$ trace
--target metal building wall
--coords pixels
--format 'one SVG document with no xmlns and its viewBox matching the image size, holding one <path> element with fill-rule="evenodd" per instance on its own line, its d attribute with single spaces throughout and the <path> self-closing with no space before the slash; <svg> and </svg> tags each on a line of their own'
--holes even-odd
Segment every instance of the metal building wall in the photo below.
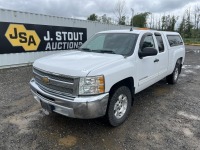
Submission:
<svg viewBox="0 0 200 150">
<path fill-rule="evenodd" d="M 41 14 L 37 14 L 24 12 L 1 9 L 0 10 L 0 22 L 24 23 L 33 24 L 45 25 L 73 27 L 78 27 L 87 28 L 87 36 L 88 38 L 97 32 L 106 30 L 125 29 L 131 28 L 127 26 L 117 25 L 106 24 L 102 23 L 89 21 L 85 20 L 81 20 L 68 18 L 54 16 L 50 16 Z M 49 51 L 47 52 L 33 52 L 6 54 L 0 54 L 0 68 L 4 68 L 18 66 L 29 64 L 33 62 L 35 60 L 44 56 L 60 52 L 61 51 Z"/>
</svg>

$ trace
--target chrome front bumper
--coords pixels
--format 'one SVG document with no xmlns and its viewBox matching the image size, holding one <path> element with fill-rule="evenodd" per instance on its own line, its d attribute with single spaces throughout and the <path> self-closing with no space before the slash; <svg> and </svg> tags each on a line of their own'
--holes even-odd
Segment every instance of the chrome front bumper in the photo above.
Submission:
<svg viewBox="0 0 200 150">
<path fill-rule="evenodd" d="M 54 107 L 51 107 L 53 112 L 54 112 L 70 117 L 74 118 L 78 118 L 87 119 L 100 117 L 105 115 L 107 107 L 108 100 L 109 94 L 107 93 L 95 96 L 78 96 L 73 99 L 69 98 L 65 98 L 53 95 L 46 92 L 41 89 L 36 83 L 34 79 L 33 78 L 30 82 L 30 87 L 35 99 L 40 103 L 41 103 L 41 101 L 46 104 Z"/>
</svg>

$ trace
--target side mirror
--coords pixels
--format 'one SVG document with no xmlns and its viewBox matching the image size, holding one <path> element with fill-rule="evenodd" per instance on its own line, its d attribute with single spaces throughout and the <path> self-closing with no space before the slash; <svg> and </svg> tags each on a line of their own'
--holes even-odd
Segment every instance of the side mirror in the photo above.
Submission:
<svg viewBox="0 0 200 150">
<path fill-rule="evenodd" d="M 154 48 L 150 47 L 148 47 L 144 48 L 141 52 L 140 50 L 138 54 L 139 56 L 139 58 L 143 59 L 141 58 L 149 56 L 153 56 L 157 55 L 158 51 Z"/>
</svg>

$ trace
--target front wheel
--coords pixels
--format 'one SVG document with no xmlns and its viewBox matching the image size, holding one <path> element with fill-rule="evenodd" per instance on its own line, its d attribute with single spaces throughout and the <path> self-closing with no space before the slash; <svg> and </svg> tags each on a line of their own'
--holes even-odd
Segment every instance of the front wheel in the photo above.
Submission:
<svg viewBox="0 0 200 150">
<path fill-rule="evenodd" d="M 116 89 L 114 93 L 111 97 L 109 102 L 107 114 L 107 118 L 110 124 L 110 125 L 114 126 L 118 126 L 124 122 L 128 116 L 129 113 L 131 108 L 131 99 L 132 101 L 131 93 L 129 88 L 125 86 L 122 86 L 117 89 Z"/>
<path fill-rule="evenodd" d="M 177 62 L 173 72 L 171 73 L 173 74 L 171 74 L 166 77 L 167 83 L 172 84 L 176 84 L 177 83 L 180 72 L 180 64 Z"/>
</svg>

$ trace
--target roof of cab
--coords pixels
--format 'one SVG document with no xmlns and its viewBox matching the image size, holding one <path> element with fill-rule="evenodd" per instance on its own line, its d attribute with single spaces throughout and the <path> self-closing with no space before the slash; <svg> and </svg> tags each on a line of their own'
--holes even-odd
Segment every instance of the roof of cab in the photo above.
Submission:
<svg viewBox="0 0 200 150">
<path fill-rule="evenodd" d="M 98 32 L 99 33 L 130 33 L 137 34 L 149 32 L 154 32 L 152 33 L 157 32 L 158 32 L 169 35 L 179 35 L 179 33 L 177 32 L 163 31 L 154 30 L 142 28 L 143 29 L 138 28 L 137 30 L 137 28 L 135 29 L 133 28 L 132 32 L 130 29 L 122 30 L 110 30 Z"/>
<path fill-rule="evenodd" d="M 110 30 L 98 32 L 99 33 L 131 33 L 140 34 L 141 32 L 141 30 L 137 30 L 133 29 L 131 32 L 130 29 L 125 29 L 127 30 Z"/>
</svg>

